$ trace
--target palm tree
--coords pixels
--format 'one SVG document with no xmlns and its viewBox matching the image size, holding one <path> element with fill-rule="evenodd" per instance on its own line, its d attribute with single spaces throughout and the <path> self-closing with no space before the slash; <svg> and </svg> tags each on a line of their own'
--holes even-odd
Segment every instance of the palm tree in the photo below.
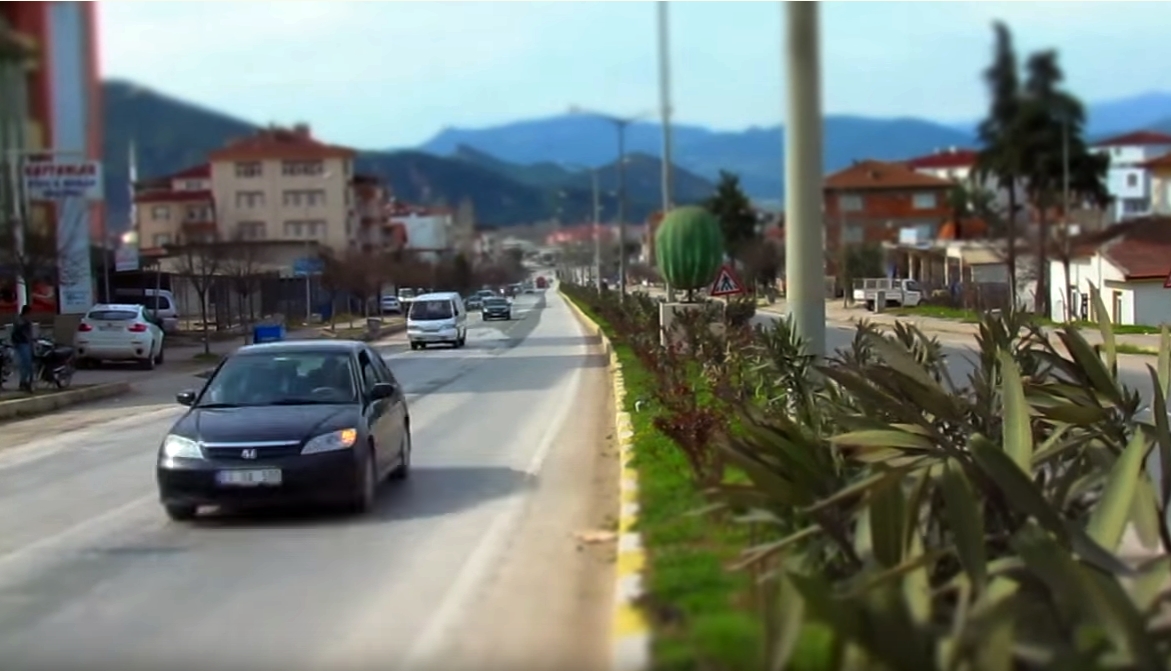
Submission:
<svg viewBox="0 0 1171 671">
<path fill-rule="evenodd" d="M 985 71 L 983 76 L 991 95 L 988 115 L 978 128 L 978 136 L 983 146 L 977 158 L 976 174 L 984 181 L 991 177 L 995 179 L 998 187 L 1007 190 L 1008 210 L 1006 219 L 1008 280 L 1009 292 L 1014 306 L 1016 301 L 1016 212 L 1017 208 L 1016 189 L 1021 174 L 1020 135 L 1019 125 L 1021 102 L 1017 60 L 1010 31 L 1004 23 L 996 21 L 993 25 L 995 40 L 993 64 Z"/>
</svg>

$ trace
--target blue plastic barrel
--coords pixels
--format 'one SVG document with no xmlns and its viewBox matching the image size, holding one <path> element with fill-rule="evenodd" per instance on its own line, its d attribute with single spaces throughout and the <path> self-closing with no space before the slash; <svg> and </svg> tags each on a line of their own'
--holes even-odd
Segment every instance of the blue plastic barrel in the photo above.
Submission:
<svg viewBox="0 0 1171 671">
<path fill-rule="evenodd" d="M 283 341 L 285 338 L 285 328 L 283 324 L 276 324 L 274 325 L 258 325 L 254 326 L 253 339 L 254 344 Z"/>
</svg>

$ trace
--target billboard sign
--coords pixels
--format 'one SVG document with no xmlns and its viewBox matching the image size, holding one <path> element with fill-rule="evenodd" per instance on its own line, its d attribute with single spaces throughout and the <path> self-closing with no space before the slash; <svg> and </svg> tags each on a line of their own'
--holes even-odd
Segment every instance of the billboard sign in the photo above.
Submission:
<svg viewBox="0 0 1171 671">
<path fill-rule="evenodd" d="M 67 160 L 27 161 L 23 167 L 23 172 L 25 192 L 29 201 L 38 202 L 57 202 L 68 199 L 76 199 L 88 201 L 99 201 L 103 200 L 102 165 L 97 161 Z"/>
<path fill-rule="evenodd" d="M 137 244 L 123 243 L 115 250 L 115 268 L 116 272 L 134 271 L 138 270 L 140 261 L 139 256 L 139 250 Z"/>
</svg>

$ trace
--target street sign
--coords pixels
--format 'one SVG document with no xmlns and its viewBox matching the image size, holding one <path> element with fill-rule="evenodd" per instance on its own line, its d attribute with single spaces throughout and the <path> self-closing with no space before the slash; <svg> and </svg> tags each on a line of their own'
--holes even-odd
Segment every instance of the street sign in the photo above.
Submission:
<svg viewBox="0 0 1171 671">
<path fill-rule="evenodd" d="M 89 201 L 99 201 L 103 200 L 102 166 L 99 161 L 56 158 L 52 160 L 40 161 L 28 161 L 23 166 L 23 173 L 25 192 L 29 201 L 40 201 L 58 202 L 68 199 L 77 199 Z"/>
<path fill-rule="evenodd" d="M 744 293 L 744 289 L 743 285 L 737 277 L 730 265 L 725 265 L 720 268 L 719 273 L 710 288 L 708 294 L 713 297 L 736 295 Z"/>
<path fill-rule="evenodd" d="M 294 275 L 299 276 L 313 275 L 322 273 L 324 269 L 324 263 L 321 258 L 309 257 L 295 259 L 293 265 L 293 271 Z"/>
<path fill-rule="evenodd" d="M 124 243 L 117 248 L 115 254 L 115 268 L 116 272 L 135 271 L 139 269 L 139 251 L 137 245 Z"/>
</svg>

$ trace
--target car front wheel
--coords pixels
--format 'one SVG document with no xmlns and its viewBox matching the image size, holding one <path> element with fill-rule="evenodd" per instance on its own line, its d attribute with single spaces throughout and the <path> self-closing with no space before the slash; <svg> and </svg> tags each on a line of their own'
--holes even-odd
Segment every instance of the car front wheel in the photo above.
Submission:
<svg viewBox="0 0 1171 671">
<path fill-rule="evenodd" d="M 353 512 L 360 515 L 368 513 L 375 507 L 378 481 L 375 464 L 375 456 L 372 448 L 360 467 L 358 487 L 351 505 Z"/>
</svg>

